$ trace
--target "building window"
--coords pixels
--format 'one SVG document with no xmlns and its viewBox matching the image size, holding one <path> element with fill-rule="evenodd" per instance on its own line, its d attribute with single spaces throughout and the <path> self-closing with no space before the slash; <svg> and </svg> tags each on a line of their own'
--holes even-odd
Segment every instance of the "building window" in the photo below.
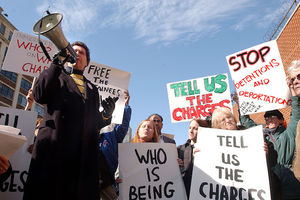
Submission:
<svg viewBox="0 0 300 200">
<path fill-rule="evenodd" d="M 26 90 L 27 92 L 31 87 L 31 83 L 28 81 L 22 78 L 20 87 Z"/>
<path fill-rule="evenodd" d="M 6 28 L 4 24 L 2 22 L 0 25 L 0 32 L 3 36 L 5 34 L 5 30 Z"/>
<path fill-rule="evenodd" d="M 6 47 L 4 53 L 3 62 L 4 60 L 8 50 L 8 47 Z"/>
<path fill-rule="evenodd" d="M 1 74 L 13 82 L 16 83 L 17 78 L 17 74 L 16 73 L 3 70 L 0 70 L 0 74 Z"/>
<path fill-rule="evenodd" d="M 18 104 L 24 106 L 22 107 L 26 107 L 27 102 L 26 97 L 20 94 L 19 93 L 18 100 L 17 104 L 18 102 Z"/>
<path fill-rule="evenodd" d="M 39 105 L 40 104 L 35 104 L 35 111 L 39 114 L 37 115 L 43 116 L 44 112 L 43 106 Z"/>
<path fill-rule="evenodd" d="M 14 92 L 12 89 L 5 85 L 1 83 L 0 84 L 0 95 L 1 95 L 6 98 L 10 100 L 13 100 L 13 96 Z"/>
<path fill-rule="evenodd" d="M 9 33 L 8 39 L 10 42 L 13 34 L 13 33 L 11 30 Z"/>
</svg>

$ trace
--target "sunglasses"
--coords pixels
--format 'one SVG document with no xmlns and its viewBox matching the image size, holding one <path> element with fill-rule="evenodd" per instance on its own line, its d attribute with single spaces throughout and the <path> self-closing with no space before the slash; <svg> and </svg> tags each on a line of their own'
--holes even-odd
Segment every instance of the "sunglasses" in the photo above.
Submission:
<svg viewBox="0 0 300 200">
<path fill-rule="evenodd" d="M 267 116 L 269 117 L 265 117 L 265 120 L 266 122 L 273 119 L 278 119 L 278 117 L 276 116 Z"/>
<path fill-rule="evenodd" d="M 294 84 L 293 83 L 297 77 L 297 80 L 300 80 L 300 74 L 297 75 L 297 76 L 290 79 L 290 84 Z"/>
</svg>

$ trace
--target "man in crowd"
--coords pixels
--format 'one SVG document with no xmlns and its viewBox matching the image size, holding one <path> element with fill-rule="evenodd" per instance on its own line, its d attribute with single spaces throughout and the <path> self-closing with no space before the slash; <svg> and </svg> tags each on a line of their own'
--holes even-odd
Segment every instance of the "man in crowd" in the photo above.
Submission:
<svg viewBox="0 0 300 200">
<path fill-rule="evenodd" d="M 157 114 L 153 114 L 151 115 L 146 119 L 153 121 L 156 127 L 159 138 L 159 142 L 162 143 L 171 143 L 176 144 L 174 139 L 171 138 L 165 135 L 161 132 L 163 125 L 163 119 L 161 115 Z"/>
<path fill-rule="evenodd" d="M 77 54 L 77 59 L 75 63 L 69 63 L 65 70 L 64 63 L 70 61 L 68 53 L 62 50 L 55 56 L 51 65 L 48 69 L 42 72 L 37 81 L 33 91 L 33 95 L 36 102 L 44 105 L 44 117 L 37 136 L 32 154 L 32 158 L 24 193 L 24 200 L 53 200 L 78 199 L 99 200 L 99 178 L 98 163 L 99 148 L 98 147 L 98 134 L 100 129 L 110 123 L 116 100 L 110 97 L 101 102 L 104 109 L 100 114 L 99 109 L 100 103 L 98 89 L 88 80 L 83 75 L 84 68 L 89 64 L 90 58 L 90 53 L 88 47 L 82 42 L 76 42 L 71 45 Z"/>
</svg>

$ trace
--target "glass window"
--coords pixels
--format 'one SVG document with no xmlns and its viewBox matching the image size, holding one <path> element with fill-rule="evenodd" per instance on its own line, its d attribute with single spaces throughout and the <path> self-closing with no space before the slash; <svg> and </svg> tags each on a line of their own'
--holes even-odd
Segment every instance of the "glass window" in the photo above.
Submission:
<svg viewBox="0 0 300 200">
<path fill-rule="evenodd" d="M 4 60 L 8 50 L 8 47 L 6 47 L 4 53 L 3 62 Z"/>
<path fill-rule="evenodd" d="M 44 112 L 43 106 L 39 105 L 40 104 L 35 104 L 35 111 L 39 114 L 37 115 L 43 116 Z"/>
<path fill-rule="evenodd" d="M 12 100 L 13 98 L 14 91 L 12 89 L 5 85 L 1 83 L 0 84 L 0 95 L 1 95 L 7 98 L 8 99 Z"/>
<path fill-rule="evenodd" d="M 6 28 L 4 24 L 2 22 L 0 25 L 0 32 L 3 36 L 5 34 L 5 30 Z"/>
<path fill-rule="evenodd" d="M 22 78 L 20 87 L 26 90 L 27 92 L 31 87 L 31 83 L 28 81 Z"/>
<path fill-rule="evenodd" d="M 18 104 L 24 106 L 22 107 L 26 107 L 27 102 L 26 97 L 20 94 L 19 93 L 18 100 Z"/>
<path fill-rule="evenodd" d="M 16 83 L 17 78 L 17 74 L 16 73 L 3 70 L 0 70 L 0 73 L 7 78 L 13 82 Z"/>
<path fill-rule="evenodd" d="M 13 34 L 14 33 L 10 31 L 9 33 L 8 40 L 11 41 L 11 39 Z"/>
</svg>

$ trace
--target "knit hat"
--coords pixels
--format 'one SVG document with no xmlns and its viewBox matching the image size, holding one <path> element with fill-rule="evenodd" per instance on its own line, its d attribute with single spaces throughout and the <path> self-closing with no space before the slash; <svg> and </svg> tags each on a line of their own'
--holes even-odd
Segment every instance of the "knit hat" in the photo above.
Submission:
<svg viewBox="0 0 300 200">
<path fill-rule="evenodd" d="M 284 120 L 283 114 L 279 111 L 280 110 L 275 109 L 277 110 L 273 110 L 265 112 L 264 117 L 264 118 L 272 116 L 277 116 L 279 120 L 280 119 Z"/>
</svg>

